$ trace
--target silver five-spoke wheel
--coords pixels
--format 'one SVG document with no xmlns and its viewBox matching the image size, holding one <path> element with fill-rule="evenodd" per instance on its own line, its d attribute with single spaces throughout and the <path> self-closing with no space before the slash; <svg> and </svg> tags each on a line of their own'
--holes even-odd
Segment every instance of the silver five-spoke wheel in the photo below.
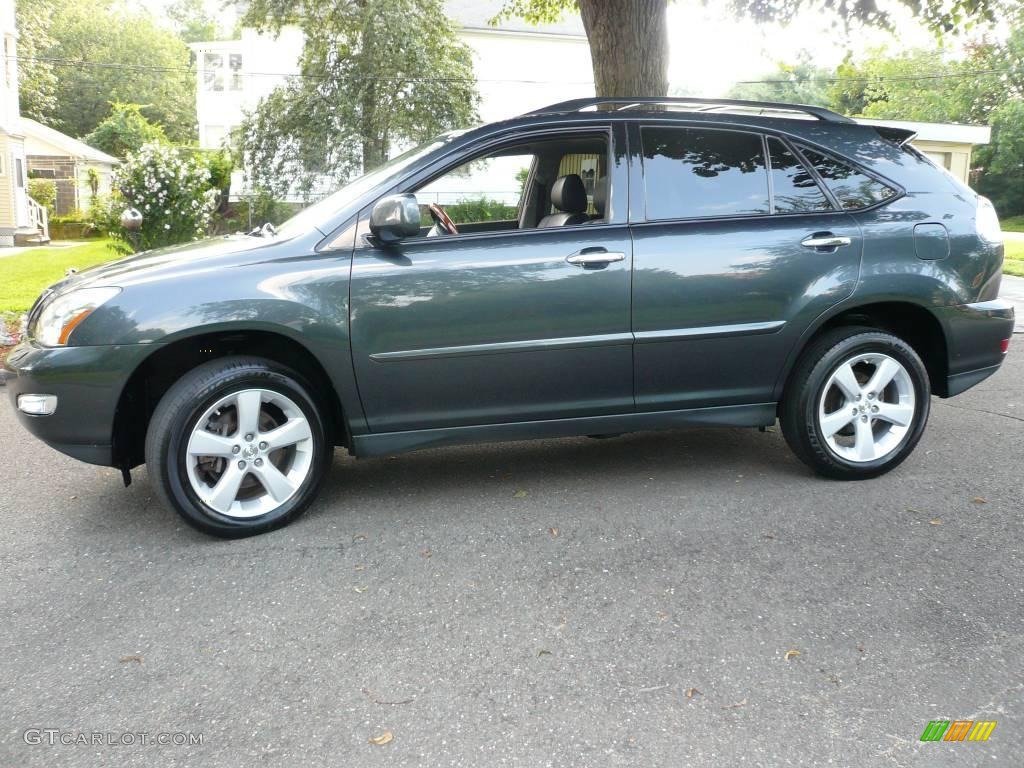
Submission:
<svg viewBox="0 0 1024 768">
<path fill-rule="evenodd" d="M 884 458 L 898 448 L 914 421 L 916 406 L 915 389 L 910 375 L 904 366 L 894 358 L 882 353 L 858 354 L 844 361 L 833 371 L 822 390 L 817 410 L 819 428 L 829 449 L 839 457 L 851 462 L 864 463 Z"/>
<path fill-rule="evenodd" d="M 265 389 L 245 389 L 220 398 L 204 412 L 192 428 L 186 450 L 186 471 L 193 490 L 202 502 L 220 514 L 234 518 L 251 518 L 270 513 L 289 500 L 303 484 L 313 465 L 313 435 L 306 417 L 294 401 L 281 393 Z"/>
</svg>

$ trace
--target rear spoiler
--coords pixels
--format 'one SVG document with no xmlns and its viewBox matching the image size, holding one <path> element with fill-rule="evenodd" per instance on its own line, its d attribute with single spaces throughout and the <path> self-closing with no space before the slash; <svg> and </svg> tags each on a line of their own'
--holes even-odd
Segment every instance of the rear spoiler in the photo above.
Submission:
<svg viewBox="0 0 1024 768">
<path fill-rule="evenodd" d="M 903 147 L 917 136 L 917 132 L 906 129 L 888 126 L 881 126 L 875 125 L 874 128 L 881 137 L 894 143 L 898 146 Z"/>
</svg>

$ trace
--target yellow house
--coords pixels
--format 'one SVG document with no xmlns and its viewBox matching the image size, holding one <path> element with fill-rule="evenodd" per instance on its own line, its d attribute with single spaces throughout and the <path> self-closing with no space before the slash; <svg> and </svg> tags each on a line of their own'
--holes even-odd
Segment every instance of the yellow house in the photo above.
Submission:
<svg viewBox="0 0 1024 768">
<path fill-rule="evenodd" d="M 958 124 L 866 119 L 856 118 L 858 123 L 872 125 L 889 126 L 914 131 L 917 135 L 910 144 L 966 184 L 969 180 L 973 146 L 989 144 L 991 136 L 991 127 Z"/>
</svg>

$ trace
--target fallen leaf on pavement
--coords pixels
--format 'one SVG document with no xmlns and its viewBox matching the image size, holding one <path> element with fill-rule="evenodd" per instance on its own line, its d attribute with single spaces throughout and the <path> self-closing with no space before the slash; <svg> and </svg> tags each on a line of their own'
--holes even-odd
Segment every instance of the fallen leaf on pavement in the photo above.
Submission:
<svg viewBox="0 0 1024 768">
<path fill-rule="evenodd" d="M 393 740 L 393 735 L 391 731 L 385 731 L 385 732 L 377 736 L 369 738 L 369 743 L 379 746 L 382 746 L 387 744 Z"/>
<path fill-rule="evenodd" d="M 695 695 L 702 695 L 702 692 L 698 689 L 694 687 L 689 687 L 691 688 L 686 689 L 685 695 L 687 699 L 693 699 Z"/>
<path fill-rule="evenodd" d="M 549 532 L 552 537 L 558 537 L 559 533 L 559 529 L 556 527 L 549 527 Z"/>
<path fill-rule="evenodd" d="M 800 651 L 796 649 L 791 649 L 786 652 L 784 656 L 784 660 L 788 661 L 801 655 Z"/>
<path fill-rule="evenodd" d="M 144 660 L 142 655 L 128 655 L 120 658 L 120 663 L 132 663 L 143 664 Z"/>
<path fill-rule="evenodd" d="M 731 705 L 723 706 L 722 709 L 733 709 L 740 708 L 746 705 L 748 701 L 746 697 L 739 702 Z"/>
<path fill-rule="evenodd" d="M 931 525 L 936 526 L 943 524 L 940 518 L 934 518 L 929 521 L 930 526 Z"/>
<path fill-rule="evenodd" d="M 353 590 L 358 593 L 364 593 L 369 588 L 366 586 L 356 586 L 352 588 L 354 589 Z"/>
<path fill-rule="evenodd" d="M 550 651 L 545 649 L 541 649 L 540 651 L 539 649 L 537 656 L 539 657 L 545 655 L 553 655 Z"/>
<path fill-rule="evenodd" d="M 518 490 L 513 494 L 513 498 L 524 498 L 528 495 L 526 490 Z"/>
<path fill-rule="evenodd" d="M 987 500 L 983 497 L 978 496 L 980 497 L 976 497 L 972 499 L 973 503 L 978 504 L 983 504 L 987 503 Z"/>
</svg>

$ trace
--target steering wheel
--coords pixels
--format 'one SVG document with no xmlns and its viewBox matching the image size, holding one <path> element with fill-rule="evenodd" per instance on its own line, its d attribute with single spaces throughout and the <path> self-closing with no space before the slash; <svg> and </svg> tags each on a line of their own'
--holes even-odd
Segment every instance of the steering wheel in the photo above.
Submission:
<svg viewBox="0 0 1024 768">
<path fill-rule="evenodd" d="M 432 203 L 428 205 L 429 213 L 436 224 L 450 235 L 455 235 L 459 234 L 458 230 L 455 224 L 441 206 L 436 203 Z"/>
</svg>

